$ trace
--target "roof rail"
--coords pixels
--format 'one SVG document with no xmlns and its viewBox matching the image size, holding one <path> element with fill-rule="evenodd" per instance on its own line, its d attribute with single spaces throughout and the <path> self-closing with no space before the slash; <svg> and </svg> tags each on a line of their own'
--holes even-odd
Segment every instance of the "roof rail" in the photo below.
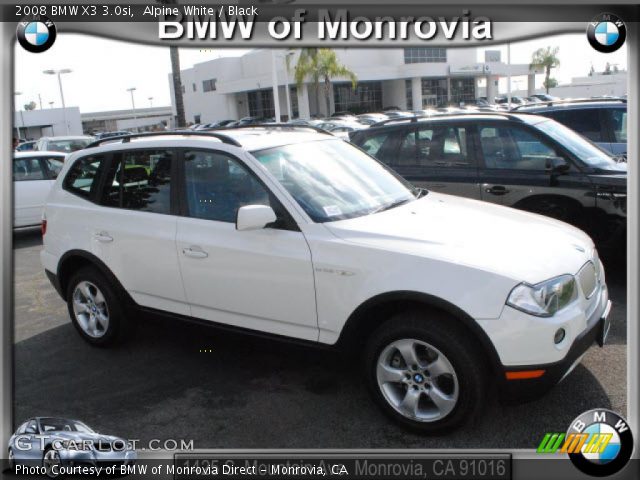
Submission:
<svg viewBox="0 0 640 480">
<path fill-rule="evenodd" d="M 522 121 L 522 119 L 515 116 L 511 117 L 511 111 L 461 111 L 459 112 L 443 113 L 445 112 L 429 115 L 419 115 L 411 117 L 390 119 L 381 121 L 373 124 L 369 127 L 377 127 L 384 126 L 391 123 L 398 122 L 406 122 L 415 123 L 421 121 L 433 119 L 437 119 L 441 117 L 470 116 L 469 115 L 489 116 L 506 117 L 510 117 L 515 120 Z"/>
<path fill-rule="evenodd" d="M 151 132 L 146 132 L 127 135 L 116 137 L 110 137 L 98 140 L 86 146 L 85 148 L 92 148 L 109 142 L 118 143 L 128 143 L 131 139 L 140 138 L 164 136 L 196 136 L 212 137 L 217 139 L 226 144 L 240 147 L 241 144 L 227 135 L 206 130 L 201 130 L 199 131 L 173 131 Z"/>
<path fill-rule="evenodd" d="M 593 97 L 591 98 L 567 99 L 562 99 L 550 101 L 546 101 L 534 103 L 519 105 L 512 107 L 510 111 L 529 108 L 537 108 L 545 106 L 550 107 L 556 105 L 563 104 L 586 103 L 609 102 L 614 102 L 627 103 L 627 99 L 620 97 Z"/>
<path fill-rule="evenodd" d="M 311 125 L 296 125 L 285 123 L 266 123 L 262 124 L 257 124 L 222 127 L 214 127 L 210 129 L 203 129 L 199 131 L 209 132 L 242 129 L 257 129 L 262 128 L 273 129 L 294 130 L 303 129 L 315 131 L 315 132 L 333 136 L 331 133 L 318 127 Z"/>
</svg>

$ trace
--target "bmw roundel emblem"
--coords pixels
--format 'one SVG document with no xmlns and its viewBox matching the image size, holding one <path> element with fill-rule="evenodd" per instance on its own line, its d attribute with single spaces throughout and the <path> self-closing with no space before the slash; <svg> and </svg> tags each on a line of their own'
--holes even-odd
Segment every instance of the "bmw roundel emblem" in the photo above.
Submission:
<svg viewBox="0 0 640 480">
<path fill-rule="evenodd" d="M 44 16 L 37 16 L 18 23 L 17 32 L 17 38 L 21 46 L 28 51 L 35 53 L 43 52 L 49 49 L 55 41 L 56 37 L 56 29 L 54 23 L 48 18 Z"/>
<path fill-rule="evenodd" d="M 613 14 L 604 13 L 595 17 L 589 24 L 587 31 L 587 37 L 592 47 L 598 51 L 604 53 L 610 53 L 619 49 L 624 43 L 626 39 L 626 27 L 623 21 L 617 16 Z"/>
<path fill-rule="evenodd" d="M 624 468 L 629 461 L 633 450 L 633 435 L 627 422 L 619 415 L 607 409 L 595 409 L 584 413 L 575 419 L 567 431 L 567 436 L 572 435 L 581 442 L 577 452 L 568 454 L 574 466 L 584 473 L 592 476 L 601 477 L 612 475 Z"/>
</svg>

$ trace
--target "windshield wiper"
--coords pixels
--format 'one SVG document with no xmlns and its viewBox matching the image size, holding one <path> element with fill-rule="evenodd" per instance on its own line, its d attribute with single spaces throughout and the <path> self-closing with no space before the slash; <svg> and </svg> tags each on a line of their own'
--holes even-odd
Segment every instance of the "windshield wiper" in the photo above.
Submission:
<svg viewBox="0 0 640 480">
<path fill-rule="evenodd" d="M 403 205 L 412 201 L 412 199 L 402 199 L 404 200 L 399 200 L 386 205 L 381 206 L 374 210 L 370 212 L 370 214 L 374 214 L 379 213 L 383 211 L 389 210 L 396 207 Z"/>
</svg>

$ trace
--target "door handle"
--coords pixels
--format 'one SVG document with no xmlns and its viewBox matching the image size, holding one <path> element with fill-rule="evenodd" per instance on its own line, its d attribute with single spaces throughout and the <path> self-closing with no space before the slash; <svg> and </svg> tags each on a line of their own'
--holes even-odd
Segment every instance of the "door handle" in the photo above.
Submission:
<svg viewBox="0 0 640 480">
<path fill-rule="evenodd" d="M 110 236 L 107 232 L 103 231 L 94 234 L 94 238 L 99 241 L 105 243 L 112 242 L 114 238 Z"/>
<path fill-rule="evenodd" d="M 196 246 L 190 246 L 192 247 L 183 248 L 182 252 L 186 256 L 193 258 L 203 259 L 208 257 L 208 253 L 201 249 L 200 247 Z"/>
<path fill-rule="evenodd" d="M 497 185 L 499 186 L 494 186 L 486 188 L 485 191 L 487 193 L 500 196 L 500 195 L 504 195 L 511 192 L 506 187 Z"/>
</svg>

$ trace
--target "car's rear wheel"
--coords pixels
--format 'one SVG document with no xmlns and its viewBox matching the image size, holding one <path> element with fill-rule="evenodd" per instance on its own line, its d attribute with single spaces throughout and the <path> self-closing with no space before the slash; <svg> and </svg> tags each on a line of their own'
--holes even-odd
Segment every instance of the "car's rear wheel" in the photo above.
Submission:
<svg viewBox="0 0 640 480">
<path fill-rule="evenodd" d="M 96 269 L 92 267 L 86 267 L 81 269 L 70 278 L 67 291 L 67 301 L 69 313 L 74 325 L 82 337 L 89 343 L 99 346 L 106 346 L 114 343 L 121 339 L 125 322 L 125 312 L 122 306 L 122 302 L 115 290 L 104 276 Z"/>
<path fill-rule="evenodd" d="M 50 448 L 45 451 L 43 459 L 43 466 L 45 470 L 46 475 L 50 478 L 55 478 L 58 476 L 57 469 L 61 464 L 59 453 L 54 448 Z"/>
<path fill-rule="evenodd" d="M 482 357 L 463 330 L 455 324 L 455 320 L 438 312 L 426 312 L 412 311 L 398 314 L 382 325 L 370 337 L 365 353 L 365 366 L 369 385 L 375 400 L 389 416 L 406 427 L 428 433 L 439 433 L 453 429 L 477 416 L 481 409 L 488 390 L 486 369 Z"/>
</svg>

